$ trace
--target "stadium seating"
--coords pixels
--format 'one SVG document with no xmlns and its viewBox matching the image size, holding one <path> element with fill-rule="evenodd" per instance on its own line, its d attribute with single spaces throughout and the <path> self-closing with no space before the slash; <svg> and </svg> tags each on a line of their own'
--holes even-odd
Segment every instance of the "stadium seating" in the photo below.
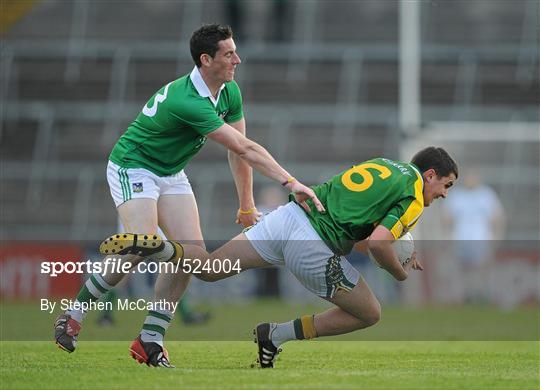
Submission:
<svg viewBox="0 0 540 390">
<path fill-rule="evenodd" d="M 2 65 L 8 78 L 1 95 L 4 101 L 0 150 L 4 166 L 2 201 L 2 235 L 7 238 L 51 238 L 98 239 L 115 229 L 116 218 L 105 180 L 106 159 L 114 142 L 157 88 L 192 69 L 187 49 L 186 36 L 200 21 L 223 20 L 227 10 L 223 1 L 187 2 L 138 1 L 127 8 L 122 1 L 84 2 L 45 2 L 38 4 L 8 32 Z M 236 73 L 243 92 L 249 135 L 267 147 L 285 166 L 309 183 L 315 183 L 354 162 L 383 154 L 396 157 L 401 137 L 398 133 L 398 10 L 395 2 L 362 2 L 336 1 L 291 3 L 291 17 L 300 18 L 301 7 L 315 6 L 303 29 L 295 28 L 286 42 L 265 41 L 265 33 L 246 20 L 244 30 L 255 34 L 237 43 L 243 62 Z M 510 4 L 482 2 L 485 8 L 463 2 L 450 6 L 444 2 L 422 4 L 423 24 L 422 121 L 513 121 L 538 122 L 539 75 L 530 75 L 531 64 L 521 27 L 529 2 L 516 0 Z M 205 233 L 211 240 L 231 236 L 238 230 L 229 224 L 236 210 L 235 191 L 227 171 L 225 153 L 218 146 L 207 144 L 188 171 L 199 200 Z M 465 155 L 486 162 L 492 150 Z M 524 154 L 524 164 L 535 164 L 535 149 Z M 523 196 L 539 192 L 538 183 L 533 180 Z M 537 223 L 525 212 L 520 227 Z M 246 5 L 251 14 L 270 12 Z M 82 22 L 72 24 L 72 17 Z M 257 183 L 265 181 L 256 175 Z"/>
</svg>

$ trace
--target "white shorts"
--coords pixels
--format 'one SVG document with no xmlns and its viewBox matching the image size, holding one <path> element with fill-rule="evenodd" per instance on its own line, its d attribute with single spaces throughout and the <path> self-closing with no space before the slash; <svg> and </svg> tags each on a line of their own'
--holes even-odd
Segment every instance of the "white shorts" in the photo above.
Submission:
<svg viewBox="0 0 540 390">
<path fill-rule="evenodd" d="M 360 274 L 344 257 L 335 255 L 324 242 L 312 226 L 302 209 L 295 202 L 290 202 L 265 216 L 262 220 L 245 232 L 247 237 L 254 248 L 265 261 L 275 265 L 283 265 L 309 290 L 322 298 L 330 298 L 339 290 L 350 291 L 358 282 Z"/>
<path fill-rule="evenodd" d="M 176 195 L 193 194 L 191 186 L 186 175 L 183 170 L 173 175 L 169 176 L 160 177 L 148 170 L 141 168 L 123 168 L 114 163 L 109 160 L 107 168 L 107 179 L 112 197 L 116 207 L 131 199 L 146 198 L 157 200 L 161 195 Z"/>
</svg>

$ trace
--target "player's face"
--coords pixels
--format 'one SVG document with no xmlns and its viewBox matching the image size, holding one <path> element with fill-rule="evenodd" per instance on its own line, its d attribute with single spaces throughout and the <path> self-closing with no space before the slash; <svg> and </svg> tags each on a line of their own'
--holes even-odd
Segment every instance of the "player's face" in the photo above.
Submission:
<svg viewBox="0 0 540 390">
<path fill-rule="evenodd" d="M 242 62 L 236 51 L 236 46 L 232 38 L 224 40 L 218 42 L 219 48 L 212 61 L 212 66 L 215 78 L 223 82 L 228 82 L 233 80 L 236 66 Z"/>
<path fill-rule="evenodd" d="M 433 200 L 440 198 L 446 198 L 449 190 L 453 185 L 456 179 L 455 175 L 452 173 L 448 176 L 439 177 L 432 168 L 424 173 L 424 189 L 423 193 L 424 197 L 424 206 L 429 207 Z"/>
</svg>

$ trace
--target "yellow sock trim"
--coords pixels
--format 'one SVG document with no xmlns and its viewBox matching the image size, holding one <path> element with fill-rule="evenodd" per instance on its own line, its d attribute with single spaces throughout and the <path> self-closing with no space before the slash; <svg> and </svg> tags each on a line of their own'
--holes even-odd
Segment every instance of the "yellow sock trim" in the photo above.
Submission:
<svg viewBox="0 0 540 390">
<path fill-rule="evenodd" d="M 173 241 L 171 239 L 170 243 L 171 242 L 175 250 L 175 252 L 173 256 L 169 261 L 173 263 L 177 263 L 179 261 L 183 260 L 184 254 L 184 249 L 182 245 L 179 242 Z"/>
<path fill-rule="evenodd" d="M 317 337 L 317 333 L 314 324 L 314 316 L 312 315 L 306 315 L 301 317 L 302 328 L 305 339 L 311 339 Z"/>
</svg>

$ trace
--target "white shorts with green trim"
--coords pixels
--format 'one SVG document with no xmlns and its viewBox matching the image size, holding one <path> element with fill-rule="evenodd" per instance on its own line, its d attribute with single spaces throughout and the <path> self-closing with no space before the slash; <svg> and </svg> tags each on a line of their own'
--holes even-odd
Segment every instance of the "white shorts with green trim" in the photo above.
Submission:
<svg viewBox="0 0 540 390">
<path fill-rule="evenodd" d="M 342 256 L 335 255 L 321 238 L 312 226 L 302 209 L 295 202 L 290 202 L 265 216 L 262 220 L 245 232 L 247 237 L 254 248 L 264 260 L 274 265 L 283 265 L 299 280 L 302 285 L 315 294 L 324 298 L 332 298 L 337 290 L 350 291 L 358 282 L 361 274 Z"/>
<path fill-rule="evenodd" d="M 183 170 L 173 175 L 169 176 L 160 177 L 148 170 L 141 168 L 123 168 L 114 163 L 109 160 L 107 168 L 107 179 L 112 197 L 116 207 L 132 199 L 148 198 L 156 200 L 163 195 L 178 195 L 193 194 L 192 188 L 186 175 Z"/>
</svg>

